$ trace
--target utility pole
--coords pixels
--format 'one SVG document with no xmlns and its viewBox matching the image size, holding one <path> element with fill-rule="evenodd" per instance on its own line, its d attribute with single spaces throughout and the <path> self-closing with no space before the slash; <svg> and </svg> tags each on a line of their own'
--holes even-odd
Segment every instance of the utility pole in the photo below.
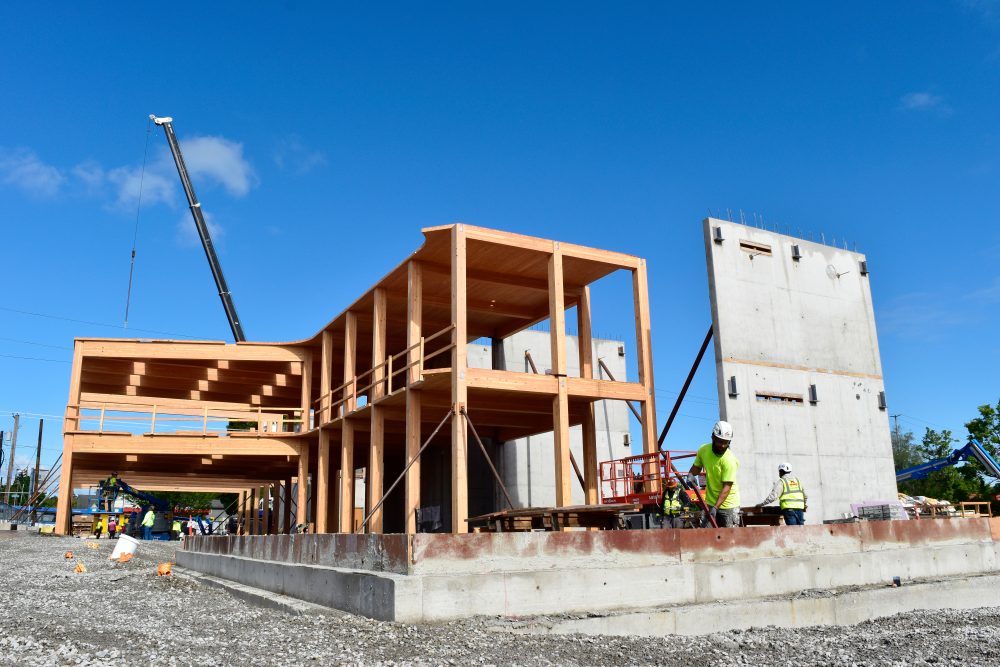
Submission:
<svg viewBox="0 0 1000 667">
<path fill-rule="evenodd" d="M 29 494 L 29 499 L 36 496 L 40 492 L 39 484 L 41 480 L 39 476 L 40 472 L 40 464 L 42 445 L 42 440 L 44 420 L 40 418 L 39 421 L 37 446 L 36 455 L 36 463 L 34 471 L 34 480 L 31 486 L 31 494 Z M 33 508 L 31 519 L 32 523 L 37 522 L 37 512 Z M 36 508 L 40 500 L 39 498 L 35 498 L 34 505 Z"/>
<path fill-rule="evenodd" d="M 6 501 L 9 506 L 10 503 L 10 495 L 13 478 L 13 470 L 15 459 L 15 454 L 17 438 L 19 427 L 19 414 L 13 414 L 14 424 L 11 447 L 8 464 L 8 469 L 6 489 Z"/>
<path fill-rule="evenodd" d="M 899 428 L 898 419 L 902 414 L 889 415 L 894 421 L 894 428 L 895 440 L 898 444 L 899 440 Z"/>
</svg>

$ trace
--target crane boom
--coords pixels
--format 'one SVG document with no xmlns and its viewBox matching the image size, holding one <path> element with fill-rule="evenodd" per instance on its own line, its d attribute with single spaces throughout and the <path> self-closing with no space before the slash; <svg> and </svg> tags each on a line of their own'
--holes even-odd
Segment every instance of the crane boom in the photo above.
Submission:
<svg viewBox="0 0 1000 667">
<path fill-rule="evenodd" d="M 187 198 L 191 212 L 225 311 L 235 342 L 246 342 L 246 340 L 232 296 L 227 284 L 199 203 L 192 184 L 172 126 L 173 119 L 169 117 L 157 117 L 151 114 L 149 119 L 164 128 L 165 134 Z"/>
<path fill-rule="evenodd" d="M 896 482 L 921 479 L 925 479 L 929 474 L 969 459 L 974 459 L 982 465 L 987 475 L 1000 479 L 1000 466 L 978 440 L 970 439 L 969 443 L 963 447 L 953 451 L 951 455 L 913 466 L 897 472 L 896 477 Z"/>
</svg>

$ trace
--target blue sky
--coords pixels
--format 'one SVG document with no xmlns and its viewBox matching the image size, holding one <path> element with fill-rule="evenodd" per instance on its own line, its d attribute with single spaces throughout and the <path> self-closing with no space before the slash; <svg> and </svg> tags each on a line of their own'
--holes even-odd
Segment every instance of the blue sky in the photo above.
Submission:
<svg viewBox="0 0 1000 667">
<path fill-rule="evenodd" d="M 310 335 L 421 243 L 419 228 L 460 221 L 631 253 L 648 257 L 660 423 L 664 421 L 710 320 L 700 222 L 709 210 L 762 215 L 768 223 L 844 241 L 868 254 L 890 410 L 903 428 L 946 427 L 959 432 L 978 406 L 1000 397 L 1000 226 L 1000 2 L 908 2 L 890 3 L 716 3 L 710 10 L 663 3 L 631 3 L 626 10 L 595 3 L 401 3 L 363 9 L 353 4 L 285 2 L 263 10 L 236 3 L 127 6 L 103 13 L 92 8 L 36 5 L 0 8 L 0 219 L 3 231 L 0 304 L 0 427 L 9 431 L 12 411 L 23 413 L 18 459 L 32 457 L 38 416 L 63 414 L 73 336 L 183 335 L 226 340 L 230 334 L 159 129 L 150 134 L 129 332 L 121 330 L 148 114 L 172 115 L 246 330 L 253 340 L 289 340 Z M 681 450 L 702 442 L 718 411 L 711 363 L 701 370 L 667 444 Z M 595 297 L 597 334 L 631 338 L 630 308 L 615 283 Z M 61 450 L 60 425 L 47 420 L 42 460 L 53 460 Z"/>
</svg>

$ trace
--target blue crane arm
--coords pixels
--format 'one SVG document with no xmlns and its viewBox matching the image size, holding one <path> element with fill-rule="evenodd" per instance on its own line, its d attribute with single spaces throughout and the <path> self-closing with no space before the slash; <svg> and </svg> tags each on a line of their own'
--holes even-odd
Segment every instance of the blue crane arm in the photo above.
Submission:
<svg viewBox="0 0 1000 667">
<path fill-rule="evenodd" d="M 971 439 L 969 443 L 963 447 L 954 451 L 948 456 L 923 463 L 897 472 L 896 477 L 897 482 L 912 480 L 923 479 L 932 473 L 968 459 L 975 459 L 984 467 L 988 475 L 1000 479 L 1000 466 L 977 440 Z"/>
<path fill-rule="evenodd" d="M 118 478 L 117 483 L 118 488 L 122 491 L 147 502 L 154 507 L 157 511 L 164 512 L 172 509 L 169 503 L 155 496 L 138 490 L 132 487 Z"/>
</svg>

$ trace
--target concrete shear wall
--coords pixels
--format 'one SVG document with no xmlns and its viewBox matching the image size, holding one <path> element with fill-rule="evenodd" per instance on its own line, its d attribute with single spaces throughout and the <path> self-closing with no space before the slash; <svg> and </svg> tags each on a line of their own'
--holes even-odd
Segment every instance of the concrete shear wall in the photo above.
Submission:
<svg viewBox="0 0 1000 667">
<path fill-rule="evenodd" d="M 720 415 L 734 426 L 733 450 L 741 462 L 739 481 L 744 506 L 762 501 L 777 478 L 777 463 L 788 461 L 810 494 L 808 520 L 834 519 L 849 511 L 851 502 L 896 499 L 896 486 L 887 411 L 878 405 L 884 386 L 868 275 L 861 272 L 865 255 L 726 221 L 706 219 L 704 230 L 714 328 Z M 809 386 L 815 385 L 817 401 L 810 403 Z M 730 380 L 735 377 L 736 395 L 732 395 Z M 799 247 L 799 259 L 793 257 L 793 245 Z"/>
</svg>

